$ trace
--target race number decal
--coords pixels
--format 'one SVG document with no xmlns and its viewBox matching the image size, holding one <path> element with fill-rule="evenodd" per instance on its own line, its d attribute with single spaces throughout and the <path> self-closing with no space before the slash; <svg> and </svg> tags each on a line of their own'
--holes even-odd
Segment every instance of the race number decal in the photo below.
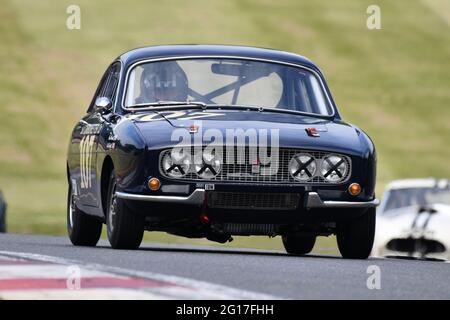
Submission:
<svg viewBox="0 0 450 320">
<path fill-rule="evenodd" d="M 81 182 L 80 184 L 81 188 L 91 188 L 91 162 L 93 151 L 95 139 L 95 135 L 87 135 L 83 137 L 80 143 L 80 166 Z"/>
</svg>

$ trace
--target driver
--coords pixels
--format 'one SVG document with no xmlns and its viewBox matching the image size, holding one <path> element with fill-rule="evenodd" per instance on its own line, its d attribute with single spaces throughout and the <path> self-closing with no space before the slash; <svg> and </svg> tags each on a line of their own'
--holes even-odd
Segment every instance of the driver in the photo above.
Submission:
<svg viewBox="0 0 450 320">
<path fill-rule="evenodd" d="M 188 100 L 188 82 L 186 74 L 178 64 L 174 61 L 166 61 L 162 62 L 149 63 L 145 68 L 142 73 L 140 87 L 140 96 L 136 99 L 136 103 L 149 103 L 161 101 L 177 101 L 184 102 Z"/>
</svg>

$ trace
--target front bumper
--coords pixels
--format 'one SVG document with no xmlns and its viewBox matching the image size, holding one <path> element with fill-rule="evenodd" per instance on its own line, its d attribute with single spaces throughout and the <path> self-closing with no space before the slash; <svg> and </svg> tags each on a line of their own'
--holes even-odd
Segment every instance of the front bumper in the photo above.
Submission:
<svg viewBox="0 0 450 320">
<path fill-rule="evenodd" d="M 143 195 L 120 192 L 116 192 L 116 196 L 119 198 L 129 200 L 150 202 L 163 203 L 181 204 L 201 206 L 205 201 L 206 191 L 203 189 L 196 189 L 188 196 L 177 196 L 155 195 Z M 350 201 L 332 201 L 322 200 L 320 196 L 317 192 L 306 192 L 305 197 L 305 209 L 328 208 L 372 208 L 378 206 L 380 202 L 376 199 L 369 201 L 360 201 L 356 202 Z"/>
<path fill-rule="evenodd" d="M 183 196 L 178 196 L 156 195 L 145 195 L 135 194 L 120 192 L 116 192 L 116 197 L 127 200 L 144 201 L 148 202 L 165 203 L 179 204 L 196 205 L 200 206 L 204 203 L 205 195 L 206 193 L 204 189 L 195 189 L 190 195 L 185 197 Z"/>
<path fill-rule="evenodd" d="M 323 201 L 320 197 L 318 193 L 314 192 L 308 192 L 306 196 L 305 206 L 307 209 L 318 208 L 372 208 L 378 206 L 380 202 L 378 198 L 370 201 L 362 201 L 357 202 L 347 201 Z"/>
</svg>

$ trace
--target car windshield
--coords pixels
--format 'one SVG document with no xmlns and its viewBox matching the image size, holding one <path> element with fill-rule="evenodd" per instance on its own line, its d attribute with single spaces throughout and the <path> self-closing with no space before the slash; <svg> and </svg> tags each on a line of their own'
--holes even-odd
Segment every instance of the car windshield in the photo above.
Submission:
<svg viewBox="0 0 450 320">
<path fill-rule="evenodd" d="M 124 105 L 126 107 L 135 107 L 164 102 L 181 102 L 192 101 L 209 105 L 230 106 L 234 105 L 245 106 L 254 106 L 266 108 L 275 108 L 328 116 L 333 114 L 333 110 L 327 98 L 320 80 L 312 71 L 299 67 L 294 67 L 281 64 L 239 59 L 197 59 L 184 59 L 142 63 L 134 67 L 129 74 Z"/>
<path fill-rule="evenodd" d="M 434 188 L 408 188 L 404 189 L 390 190 L 388 198 L 386 204 L 384 208 L 384 212 L 404 207 L 415 206 L 425 206 L 433 204 L 445 204 L 450 205 L 450 189 Z"/>
</svg>

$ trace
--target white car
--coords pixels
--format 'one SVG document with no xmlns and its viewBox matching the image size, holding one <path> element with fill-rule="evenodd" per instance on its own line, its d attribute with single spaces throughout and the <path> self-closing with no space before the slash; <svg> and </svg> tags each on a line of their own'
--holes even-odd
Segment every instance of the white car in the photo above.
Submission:
<svg viewBox="0 0 450 320">
<path fill-rule="evenodd" d="M 419 179 L 397 180 L 388 185 L 377 213 L 375 240 L 371 256 L 389 256 L 440 259 L 450 259 L 450 180 L 438 180 L 430 178 L 428 179 Z"/>
</svg>

